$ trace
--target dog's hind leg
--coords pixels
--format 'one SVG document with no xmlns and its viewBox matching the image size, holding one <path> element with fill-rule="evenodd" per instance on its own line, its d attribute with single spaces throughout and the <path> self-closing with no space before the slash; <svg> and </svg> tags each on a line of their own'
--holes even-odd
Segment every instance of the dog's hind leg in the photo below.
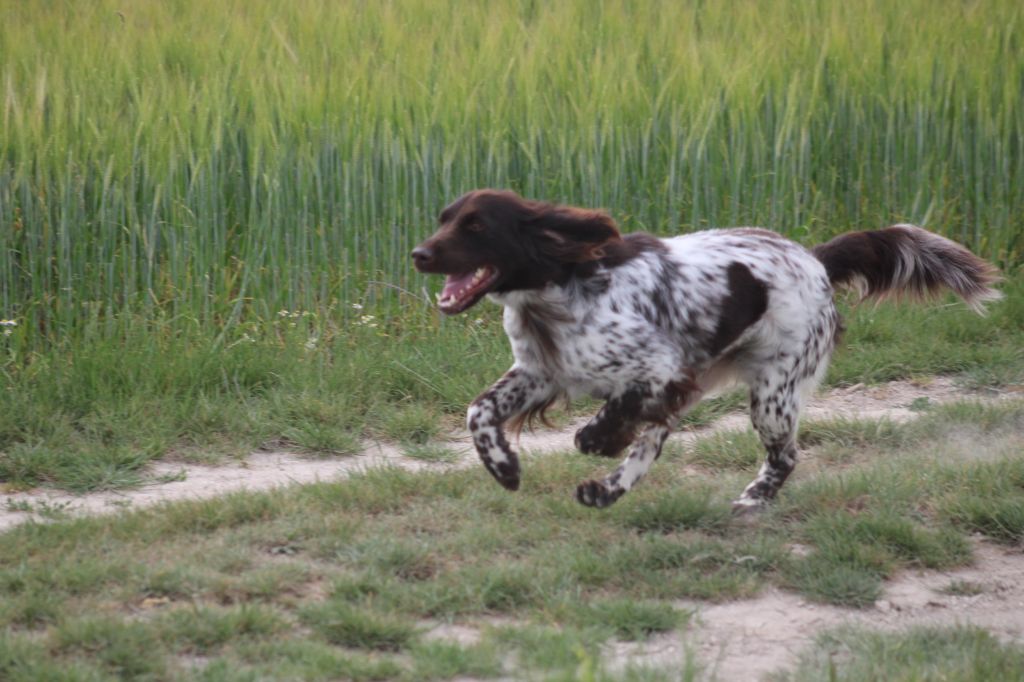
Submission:
<svg viewBox="0 0 1024 682">
<path fill-rule="evenodd" d="M 797 456 L 796 436 L 800 409 L 800 400 L 793 383 L 785 383 L 781 386 L 771 387 L 775 390 L 751 390 L 751 420 L 766 451 L 766 458 L 756 477 L 744 490 L 740 497 L 733 504 L 734 511 L 741 512 L 760 508 L 775 497 L 781 487 L 796 466 Z"/>
<path fill-rule="evenodd" d="M 578 485 L 576 493 L 577 500 L 584 505 L 600 508 L 610 506 L 646 474 L 654 460 L 659 457 L 664 442 L 670 431 L 666 424 L 653 424 L 644 429 L 634 443 L 629 455 L 612 474 L 601 480 L 588 480 Z"/>
<path fill-rule="evenodd" d="M 822 311 L 818 322 L 813 327 L 813 333 L 808 335 L 799 354 L 776 355 L 774 362 L 764 364 L 749 377 L 751 421 L 766 451 L 766 458 L 756 477 L 733 503 L 734 511 L 740 513 L 761 508 L 774 498 L 795 467 L 797 460 L 797 434 L 799 418 L 805 399 L 809 398 L 825 374 L 840 324 L 836 309 L 830 305 Z"/>
<path fill-rule="evenodd" d="M 644 396 L 641 390 L 634 388 L 608 400 L 600 410 L 585 426 L 578 430 L 575 436 L 575 444 L 579 452 L 607 457 L 616 457 L 633 442 L 640 422 Z"/>
<path fill-rule="evenodd" d="M 601 508 L 609 506 L 630 489 L 646 474 L 653 463 L 660 455 L 664 442 L 671 430 L 668 424 L 677 419 L 698 401 L 703 394 L 692 381 L 685 380 L 672 383 L 655 397 L 645 400 L 639 417 L 649 423 L 636 439 L 629 454 L 613 473 L 603 479 L 586 481 L 577 486 L 576 497 L 581 504 Z"/>
<path fill-rule="evenodd" d="M 509 419 L 550 404 L 558 392 L 550 380 L 514 367 L 471 403 L 467 412 L 467 427 L 472 437 L 476 449 L 486 469 L 506 489 L 517 490 L 520 482 L 520 469 L 517 455 L 505 438 L 502 426 Z"/>
<path fill-rule="evenodd" d="M 766 458 L 756 477 L 733 503 L 734 511 L 740 513 L 761 508 L 774 498 L 797 464 L 797 438 L 798 423 L 804 400 L 816 387 L 826 367 L 831 342 L 811 347 L 809 354 L 802 356 L 803 362 L 798 362 L 796 367 L 785 373 L 767 373 L 752 383 L 750 398 L 750 414 L 752 423 L 766 451 Z"/>
</svg>

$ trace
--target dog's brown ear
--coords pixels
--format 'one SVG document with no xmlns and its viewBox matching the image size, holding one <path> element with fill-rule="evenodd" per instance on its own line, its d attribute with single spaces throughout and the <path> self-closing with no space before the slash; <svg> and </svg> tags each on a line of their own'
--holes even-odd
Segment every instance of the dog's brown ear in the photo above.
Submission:
<svg viewBox="0 0 1024 682">
<path fill-rule="evenodd" d="M 561 262 L 578 263 L 597 260 L 605 256 L 605 246 L 621 241 L 621 235 L 613 219 L 604 211 L 588 210 L 563 206 L 545 206 L 539 211 L 535 220 L 531 222 L 537 236 L 539 250 L 546 256 Z"/>
</svg>

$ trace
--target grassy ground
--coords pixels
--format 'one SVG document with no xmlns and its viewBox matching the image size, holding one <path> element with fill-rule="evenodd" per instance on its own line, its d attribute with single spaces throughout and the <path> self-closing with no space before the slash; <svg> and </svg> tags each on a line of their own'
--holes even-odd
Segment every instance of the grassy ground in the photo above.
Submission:
<svg viewBox="0 0 1024 682">
<path fill-rule="evenodd" d="M 805 654 L 796 670 L 774 676 L 776 682 L 835 680 L 851 681 L 858 680 L 945 680 L 961 682 L 980 680 L 1024 680 L 1024 649 L 1003 644 L 986 632 L 973 628 L 919 628 L 909 632 L 892 635 L 854 629 L 846 629 L 823 634 L 815 650 Z M 837 665 L 836 659 L 845 661 Z"/>
<path fill-rule="evenodd" d="M 1024 403 L 987 407 L 967 403 L 933 409 L 907 425 L 850 421 L 809 424 L 805 432 L 809 457 L 774 509 L 754 525 L 736 522 L 727 503 L 756 470 L 755 458 L 714 460 L 715 444 L 698 443 L 692 453 L 668 452 L 643 485 L 606 512 L 596 513 L 573 502 L 572 487 L 602 463 L 577 454 L 528 460 L 522 491 L 511 495 L 491 483 L 480 469 L 419 474 L 385 468 L 338 483 L 165 506 L 116 516 L 21 526 L 0 536 L 0 588 L 7 596 L 1 608 L 0 671 L 5 679 L 84 679 L 127 678 L 150 679 L 441 679 L 514 675 L 544 679 L 679 679 L 653 670 L 614 671 L 603 657 L 601 643 L 645 639 L 649 634 L 693 627 L 676 599 L 724 600 L 752 595 L 769 582 L 825 603 L 861 607 L 875 602 L 885 578 L 906 567 L 949 568 L 971 561 L 971 532 L 1013 545 L 1024 541 L 1024 463 L 1018 458 L 1024 428 Z M 893 669 L 922 664 L 941 673 L 979 666 L 1018 668 L 1023 652 L 968 632 L 908 635 L 910 651 L 871 636 L 842 635 L 829 643 L 855 652 L 837 663 L 850 680 L 878 679 L 876 648 Z M 478 635 L 463 644 L 425 634 L 438 623 L 468 627 Z M 811 656 L 792 675 L 813 680 L 821 659 Z M 811 549 L 810 553 L 790 554 L 794 541 Z M 696 463 L 698 473 L 683 471 L 681 459 Z M 936 659 L 931 649 L 954 651 Z"/>
<path fill-rule="evenodd" d="M 308 452 L 312 456 L 355 452 L 364 436 L 390 439 L 427 458 L 445 456 L 430 441 L 460 423 L 468 402 L 507 368 L 511 361 L 495 306 L 486 305 L 468 319 L 439 320 L 432 310 L 389 325 L 372 322 L 320 335 L 312 345 L 309 318 L 281 317 L 273 332 L 239 343 L 222 343 L 202 327 L 180 335 L 144 325 L 125 342 L 100 339 L 34 355 L 24 364 L 10 363 L 6 369 L 7 390 L 0 393 L 0 480 L 15 488 L 47 485 L 82 491 L 134 485 L 143 479 L 145 464 L 155 458 L 213 461 L 226 456 L 241 456 L 260 446 L 277 446 Z M 960 305 L 862 307 L 847 315 L 848 331 L 826 382 L 831 385 L 881 381 L 936 373 L 958 374 L 968 386 L 1000 386 L 1024 378 L 1024 279 L 1016 276 L 1004 286 L 1008 299 L 993 306 L 989 317 L 977 317 Z M 697 422 L 743 402 L 734 398 L 700 407 L 692 417 Z"/>
</svg>

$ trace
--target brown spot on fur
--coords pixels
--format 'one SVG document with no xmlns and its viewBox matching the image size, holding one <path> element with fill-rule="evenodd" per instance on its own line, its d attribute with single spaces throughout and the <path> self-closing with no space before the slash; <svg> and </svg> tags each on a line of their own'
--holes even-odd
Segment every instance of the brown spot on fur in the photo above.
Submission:
<svg viewBox="0 0 1024 682">
<path fill-rule="evenodd" d="M 715 332 L 708 345 L 708 350 L 712 356 L 716 356 L 736 340 L 746 329 L 759 320 L 768 307 L 767 286 L 755 277 L 748 267 L 738 262 L 733 262 L 727 269 L 729 292 L 722 302 L 720 308 L 720 317 Z"/>
</svg>

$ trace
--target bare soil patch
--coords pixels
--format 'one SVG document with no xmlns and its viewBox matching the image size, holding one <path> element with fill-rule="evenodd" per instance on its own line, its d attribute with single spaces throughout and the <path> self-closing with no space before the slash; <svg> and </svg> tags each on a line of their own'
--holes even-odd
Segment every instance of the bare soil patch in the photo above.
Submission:
<svg viewBox="0 0 1024 682">
<path fill-rule="evenodd" d="M 952 571 L 908 572 L 886 583 L 884 596 L 870 609 L 851 609 L 813 603 L 799 596 L 769 587 L 756 598 L 718 604 L 679 602 L 678 607 L 691 609 L 697 614 L 688 632 L 660 635 L 642 643 L 617 643 L 608 652 L 618 666 L 637 663 L 652 666 L 674 666 L 694 654 L 715 680 L 759 680 L 768 673 L 794 665 L 800 652 L 821 632 L 848 624 L 895 631 L 915 626 L 973 625 L 987 629 L 1003 641 L 1024 641 L 1024 552 L 1019 548 L 1004 548 L 979 539 L 974 542 L 975 565 Z M 978 594 L 961 595 L 947 593 L 950 584 L 970 584 Z"/>
</svg>

